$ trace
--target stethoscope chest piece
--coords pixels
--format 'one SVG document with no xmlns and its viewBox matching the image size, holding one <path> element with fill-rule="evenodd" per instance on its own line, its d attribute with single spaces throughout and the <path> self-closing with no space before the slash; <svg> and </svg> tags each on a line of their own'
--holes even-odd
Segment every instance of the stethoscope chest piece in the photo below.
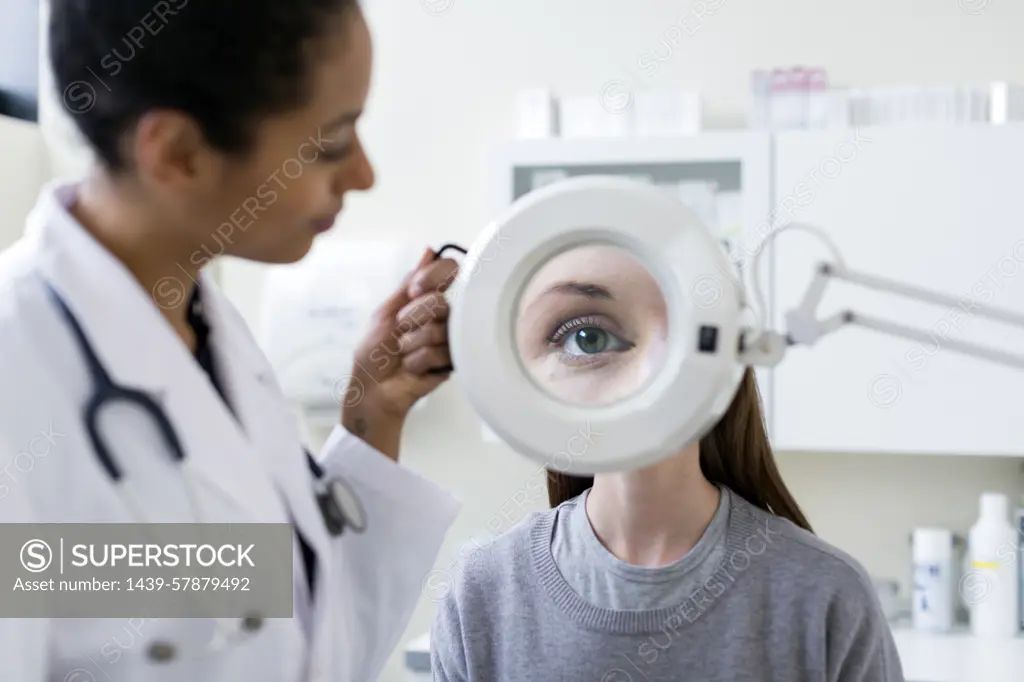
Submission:
<svg viewBox="0 0 1024 682">
<path fill-rule="evenodd" d="M 241 629 L 246 632 L 253 633 L 261 629 L 264 622 L 263 616 L 257 613 L 246 615 L 242 620 L 241 625 Z"/>
<path fill-rule="evenodd" d="M 359 498 L 346 482 L 339 478 L 334 478 L 324 482 L 318 486 L 316 497 L 329 533 L 335 537 L 340 536 L 347 528 L 357 533 L 362 533 L 366 527 L 366 515 Z"/>
</svg>

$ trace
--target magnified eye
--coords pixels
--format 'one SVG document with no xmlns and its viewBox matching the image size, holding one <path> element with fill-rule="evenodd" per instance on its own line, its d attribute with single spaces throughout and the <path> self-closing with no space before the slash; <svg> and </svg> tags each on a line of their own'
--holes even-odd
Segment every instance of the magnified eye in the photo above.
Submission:
<svg viewBox="0 0 1024 682">
<path fill-rule="evenodd" d="M 602 329 L 594 327 L 585 327 L 578 330 L 565 339 L 563 350 L 572 355 L 587 354 L 597 354 L 602 352 L 623 350 L 629 347 L 621 339 Z"/>
<path fill-rule="evenodd" d="M 552 345 L 560 347 L 567 362 L 585 363 L 599 358 L 596 357 L 608 353 L 622 353 L 633 348 L 634 344 L 621 338 L 601 325 L 599 320 L 592 318 L 576 318 L 560 325 L 549 341 Z"/>
</svg>

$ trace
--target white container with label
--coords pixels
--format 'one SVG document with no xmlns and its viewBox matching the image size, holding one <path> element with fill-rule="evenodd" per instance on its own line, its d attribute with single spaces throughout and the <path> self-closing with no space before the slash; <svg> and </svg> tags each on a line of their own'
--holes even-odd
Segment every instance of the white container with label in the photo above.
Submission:
<svg viewBox="0 0 1024 682">
<path fill-rule="evenodd" d="M 970 572 L 964 576 L 970 579 L 970 585 L 965 585 L 964 596 L 970 605 L 970 624 L 973 635 L 984 637 L 1013 637 L 1019 632 L 1019 570 L 1016 566 L 1017 534 L 1010 522 L 1009 499 L 1004 493 L 985 492 L 981 495 L 979 519 L 971 529 L 968 544 L 970 555 Z"/>
<path fill-rule="evenodd" d="M 913 533 L 913 578 L 912 619 L 914 629 L 923 632 L 947 632 L 952 628 L 954 619 L 953 535 L 950 530 L 939 528 L 916 528 Z"/>
</svg>

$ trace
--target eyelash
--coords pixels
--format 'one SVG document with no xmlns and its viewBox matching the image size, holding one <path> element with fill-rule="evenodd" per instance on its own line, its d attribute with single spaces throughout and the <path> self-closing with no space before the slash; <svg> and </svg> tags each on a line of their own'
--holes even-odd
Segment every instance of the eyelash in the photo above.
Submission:
<svg viewBox="0 0 1024 682">
<path fill-rule="evenodd" d="M 322 150 L 319 159 L 328 163 L 336 162 L 342 160 L 349 155 L 352 149 L 352 145 L 347 145 L 337 150 Z"/>
<path fill-rule="evenodd" d="M 596 327 L 601 329 L 607 333 L 610 333 L 601 326 L 600 322 L 597 318 L 589 317 L 578 317 L 570 320 L 559 325 L 549 338 L 549 343 L 556 344 L 562 340 L 571 333 L 585 327 Z"/>
</svg>

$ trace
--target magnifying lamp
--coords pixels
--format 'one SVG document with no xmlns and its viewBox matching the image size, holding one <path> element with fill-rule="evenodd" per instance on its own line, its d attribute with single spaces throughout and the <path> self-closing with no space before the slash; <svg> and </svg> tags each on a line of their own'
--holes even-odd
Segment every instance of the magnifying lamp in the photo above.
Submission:
<svg viewBox="0 0 1024 682">
<path fill-rule="evenodd" d="M 619 177 L 586 176 L 559 181 L 523 196 L 486 228 L 469 250 L 450 291 L 449 346 L 457 378 L 481 418 L 494 433 L 516 451 L 550 469 L 577 476 L 640 468 L 674 455 L 702 437 L 721 419 L 734 397 L 746 367 L 777 365 L 789 344 L 807 344 L 850 323 L 915 340 L 928 334 L 849 311 L 819 321 L 814 312 L 830 278 L 839 278 L 931 302 L 957 304 L 953 298 L 848 270 L 830 242 L 835 262 L 821 265 L 801 306 L 786 316 L 787 333 L 770 331 L 758 277 L 761 250 L 753 260 L 749 302 L 736 269 L 717 238 L 682 201 L 656 186 Z M 1024 358 L 968 344 L 947 344 L 956 350 L 1024 369 Z M 1024 327 L 1024 314 L 978 307 L 973 312 Z M 805 229 L 828 241 L 823 232 L 812 226 L 793 223 L 783 229 Z"/>
</svg>

